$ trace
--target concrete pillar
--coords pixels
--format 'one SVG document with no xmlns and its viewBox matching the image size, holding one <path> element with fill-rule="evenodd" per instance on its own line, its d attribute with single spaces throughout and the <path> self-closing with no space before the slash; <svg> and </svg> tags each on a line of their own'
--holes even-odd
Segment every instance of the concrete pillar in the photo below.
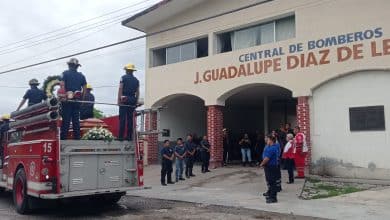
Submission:
<svg viewBox="0 0 390 220">
<path fill-rule="evenodd" d="M 158 146 L 158 134 L 150 134 L 146 135 L 145 139 L 147 143 L 147 158 L 148 164 L 156 164 L 158 161 L 158 153 L 159 155 Z M 151 131 L 156 131 L 157 129 L 157 112 L 153 111 L 154 112 L 150 112 L 145 115 L 145 130 L 146 132 Z"/>
<path fill-rule="evenodd" d="M 217 106 L 213 105 L 215 106 L 207 106 L 207 133 L 211 147 L 210 150 L 210 168 L 215 168 L 220 167 L 222 166 L 223 154 L 223 131 L 222 133 L 223 127 L 223 107 L 221 106 Z"/>
<path fill-rule="evenodd" d="M 214 37 L 214 33 L 212 32 L 208 34 L 208 55 L 211 56 L 217 53 L 216 52 L 216 51 L 213 50 L 217 48 L 215 47 L 214 46 L 214 42 L 215 44 L 216 38 Z"/>
<path fill-rule="evenodd" d="M 310 120 L 309 101 L 309 97 L 307 96 L 301 96 L 303 97 L 298 97 L 298 102 L 296 110 L 297 112 L 297 124 L 305 135 L 306 137 L 306 141 L 309 148 L 309 150 L 308 154 L 306 158 L 306 168 L 307 166 L 307 169 L 311 162 L 311 143 L 310 124 Z"/>
<path fill-rule="evenodd" d="M 264 120 L 264 133 L 267 134 L 269 133 L 269 120 L 268 122 L 269 114 L 268 97 L 266 96 L 264 96 L 263 102 L 263 106 L 264 110 L 263 108 Z"/>
</svg>

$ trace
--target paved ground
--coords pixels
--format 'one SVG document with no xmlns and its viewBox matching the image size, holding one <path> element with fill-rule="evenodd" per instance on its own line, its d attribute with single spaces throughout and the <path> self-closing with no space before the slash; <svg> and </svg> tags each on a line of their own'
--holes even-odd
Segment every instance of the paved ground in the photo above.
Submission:
<svg viewBox="0 0 390 220">
<path fill-rule="evenodd" d="M 164 187 L 160 186 L 159 181 L 159 166 L 150 166 L 146 168 L 145 184 L 152 186 L 152 190 L 137 191 L 129 192 L 129 194 L 149 198 L 157 198 L 181 201 L 237 207 L 288 214 L 292 213 L 298 215 L 335 219 L 390 219 L 390 210 L 387 205 L 390 204 L 390 188 L 378 190 L 370 190 L 326 199 L 312 200 L 308 201 L 299 199 L 298 196 L 303 185 L 303 180 L 297 180 L 295 185 L 283 185 L 283 192 L 278 195 L 279 204 L 265 204 L 264 198 L 258 194 L 265 190 L 264 176 L 263 171 L 259 168 L 238 167 L 238 166 L 218 169 L 206 174 L 200 174 L 199 167 L 196 167 L 196 177 L 172 186 Z M 286 173 L 284 170 L 283 174 L 284 182 L 286 179 Z"/>
<path fill-rule="evenodd" d="M 203 220 L 246 219 L 250 220 L 263 219 L 271 220 L 276 219 L 284 219 L 288 220 L 297 219 L 307 220 L 315 218 L 300 216 L 296 216 L 289 214 L 283 214 L 267 212 L 262 211 L 211 205 L 207 205 L 184 202 L 171 201 L 147 198 L 128 196 L 123 197 L 119 203 L 115 205 L 106 207 L 98 206 L 88 203 L 80 202 L 63 205 L 55 207 L 55 204 L 46 204 L 53 207 L 36 210 L 28 216 L 17 215 L 14 211 L 12 205 L 12 197 L 10 193 L 0 193 L 0 220 L 23 219 L 48 219 L 117 219 L 136 219 L 149 220 L 164 219 L 168 220 L 173 219 L 180 219 Z"/>
<path fill-rule="evenodd" d="M 264 198 L 260 195 L 265 189 L 263 170 L 257 168 L 241 167 L 237 166 L 217 169 L 206 175 L 196 171 L 197 177 L 176 184 L 164 187 L 159 184 L 159 166 L 148 166 L 145 171 L 145 179 L 146 185 L 150 185 L 153 189 L 138 191 L 129 191 L 127 196 L 122 199 L 118 205 L 103 208 L 89 203 L 75 203 L 38 210 L 30 216 L 21 216 L 15 213 L 12 203 L 11 193 L 0 193 L 0 219 L 77 219 L 204 219 L 311 219 L 315 217 L 333 219 L 390 219 L 390 188 L 385 188 L 378 190 L 370 190 L 332 198 L 306 201 L 297 199 L 304 181 L 299 179 L 294 185 L 283 185 L 283 192 L 278 195 L 279 203 L 270 205 L 265 203 Z M 283 172 L 284 180 L 286 180 L 285 172 Z M 194 170 L 199 171 L 199 166 Z"/>
</svg>

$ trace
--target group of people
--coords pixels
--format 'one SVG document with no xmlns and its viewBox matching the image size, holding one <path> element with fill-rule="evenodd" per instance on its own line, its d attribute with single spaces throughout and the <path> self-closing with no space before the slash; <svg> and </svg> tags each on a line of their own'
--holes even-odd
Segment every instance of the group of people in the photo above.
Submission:
<svg viewBox="0 0 390 220">
<path fill-rule="evenodd" d="M 92 86 L 88 84 L 86 78 L 78 69 L 81 66 L 76 58 L 71 58 L 67 63 L 69 69 L 62 73 L 59 92 L 58 95 L 61 101 L 62 125 L 60 135 L 62 140 L 67 139 L 70 126 L 72 122 L 73 138 L 77 140 L 81 138 L 80 129 L 80 120 L 83 120 L 94 117 L 94 108 L 95 98 L 91 91 L 92 91 Z M 127 140 L 131 141 L 133 138 L 133 113 L 138 104 L 139 96 L 139 80 L 132 74 L 137 70 L 133 64 L 127 64 L 124 68 L 126 74 L 122 76 L 119 85 L 117 103 L 119 107 L 119 131 L 118 140 L 122 141 Z M 45 92 L 38 88 L 39 84 L 38 79 L 33 79 L 29 81 L 30 88 L 25 94 L 17 109 L 20 110 L 28 100 L 28 107 L 42 102 L 48 98 Z"/>
<path fill-rule="evenodd" d="M 171 146 L 171 142 L 165 139 L 163 148 L 161 150 L 161 159 L 162 163 L 161 174 L 161 185 L 165 186 L 168 184 L 172 184 L 176 183 L 172 179 L 173 165 L 175 162 L 175 178 L 176 182 L 185 180 L 183 173 L 185 173 L 185 177 L 188 179 L 196 176 L 193 172 L 193 168 L 195 160 L 196 152 L 200 152 L 201 159 L 202 163 L 202 173 L 210 172 L 209 168 L 210 152 L 210 144 L 208 140 L 207 136 L 204 136 L 198 146 L 194 141 L 193 135 L 189 134 L 184 142 L 182 138 L 178 138 L 175 146 Z"/>
<path fill-rule="evenodd" d="M 282 190 L 281 183 L 281 169 L 286 169 L 288 173 L 288 180 L 287 184 L 293 184 L 295 178 L 304 178 L 305 161 L 308 150 L 305 136 L 301 131 L 299 125 L 292 129 L 290 123 L 282 124 L 279 129 L 272 130 L 272 132 L 264 137 L 258 132 L 254 145 L 248 134 L 244 134 L 238 143 L 241 151 L 241 157 L 243 166 L 249 165 L 251 166 L 258 165 L 264 168 L 266 180 L 268 188 L 267 192 L 262 195 L 266 197 L 267 204 L 277 202 L 277 193 Z M 226 165 L 228 161 L 228 156 L 232 151 L 230 140 L 227 129 L 223 129 L 223 147 L 224 151 L 223 156 L 223 164 Z M 297 177 L 294 176 L 294 169 L 297 169 Z M 252 159 L 254 155 L 254 162 Z"/>
<path fill-rule="evenodd" d="M 288 180 L 287 184 L 291 184 L 294 183 L 294 166 L 297 170 L 297 178 L 305 178 L 304 174 L 305 158 L 308 150 L 305 139 L 305 135 L 300 131 L 300 127 L 296 126 L 293 132 L 286 133 L 286 137 L 285 146 L 280 144 L 280 139 L 275 131 L 267 136 L 266 139 L 266 146 L 264 149 L 262 156 L 262 161 L 259 167 L 263 167 L 265 172 L 265 176 L 268 188 L 267 192 L 262 195 L 266 197 L 266 203 L 273 203 L 277 202 L 277 193 L 282 190 L 281 185 L 281 170 L 280 163 L 282 158 L 286 168 L 288 172 Z"/>
<path fill-rule="evenodd" d="M 226 128 L 223 131 L 223 147 L 224 151 L 223 158 L 223 164 L 226 165 L 230 161 L 240 158 L 243 166 L 250 165 L 250 166 L 259 165 L 261 162 L 261 156 L 265 146 L 266 146 L 265 137 L 262 132 L 256 131 L 256 135 L 249 135 L 248 133 L 244 133 L 239 139 L 234 139 L 231 135 Z M 273 129 L 271 133 L 276 136 L 278 142 L 282 147 L 287 143 L 286 138 L 288 133 L 294 134 L 293 130 L 290 123 L 281 124 L 280 128 L 274 130 Z M 236 154 L 239 152 L 239 155 Z"/>
</svg>

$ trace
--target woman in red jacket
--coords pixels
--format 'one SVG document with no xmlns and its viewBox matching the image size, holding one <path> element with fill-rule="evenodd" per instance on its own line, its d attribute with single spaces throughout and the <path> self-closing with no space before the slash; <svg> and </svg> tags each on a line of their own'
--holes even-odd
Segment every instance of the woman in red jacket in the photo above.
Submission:
<svg viewBox="0 0 390 220">
<path fill-rule="evenodd" d="M 284 149 L 282 156 L 283 160 L 284 158 L 286 168 L 288 172 L 289 180 L 286 184 L 290 184 L 294 183 L 294 161 L 295 153 L 294 155 L 295 149 L 294 137 L 293 134 L 288 133 L 286 138 L 287 140 L 287 142 L 284 148 Z"/>
</svg>

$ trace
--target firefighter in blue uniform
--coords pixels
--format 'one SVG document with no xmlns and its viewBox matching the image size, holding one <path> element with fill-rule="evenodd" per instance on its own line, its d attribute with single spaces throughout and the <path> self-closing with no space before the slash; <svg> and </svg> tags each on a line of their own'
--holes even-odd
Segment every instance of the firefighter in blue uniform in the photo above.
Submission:
<svg viewBox="0 0 390 220">
<path fill-rule="evenodd" d="M 170 147 L 170 143 L 169 140 L 166 140 L 165 139 L 163 148 L 161 150 L 162 165 L 161 174 L 161 185 L 166 186 L 166 183 L 169 184 L 174 184 L 174 182 L 172 180 L 173 165 L 174 155 L 174 151 L 172 147 Z M 167 179 L 167 182 L 164 180 Z"/>
<path fill-rule="evenodd" d="M 67 63 L 69 69 L 63 72 L 61 82 L 61 89 L 65 91 L 66 96 L 66 100 L 62 104 L 62 118 L 61 135 L 61 139 L 63 140 L 67 139 L 70 123 L 72 122 L 73 135 L 73 139 L 78 140 L 80 139 L 80 104 L 76 101 L 83 99 L 86 89 L 86 84 L 87 84 L 85 76 L 82 73 L 77 71 L 78 67 L 80 67 L 79 61 L 75 58 L 71 58 Z"/>
<path fill-rule="evenodd" d="M 196 147 L 195 143 L 193 141 L 193 136 L 189 134 L 188 136 L 187 134 L 187 139 L 185 143 L 186 155 L 186 160 L 185 158 L 186 163 L 185 174 L 187 178 L 194 177 L 196 176 L 193 173 L 193 167 L 195 159 Z"/>
<path fill-rule="evenodd" d="M 119 110 L 119 132 L 118 139 L 123 142 L 126 127 L 127 127 L 126 140 L 131 141 L 133 138 L 133 113 L 136 108 L 138 102 L 139 96 L 139 82 L 137 78 L 132 74 L 137 70 L 133 64 L 127 64 L 124 68 L 126 74 L 121 77 L 118 94 L 118 104 L 120 105 Z"/>
<path fill-rule="evenodd" d="M 278 190 L 277 181 L 279 177 L 279 151 L 280 153 L 279 147 L 276 143 L 276 137 L 272 135 L 268 135 L 267 138 L 267 146 L 264 150 L 263 155 L 263 160 L 260 165 L 260 166 L 264 168 L 266 181 L 268 186 L 268 191 L 263 195 L 266 196 L 266 202 L 269 203 L 276 203 L 277 201 L 277 194 Z"/>
<path fill-rule="evenodd" d="M 90 103 L 83 103 L 81 104 L 80 113 L 80 119 L 83 120 L 91 118 L 95 117 L 94 116 L 93 112 L 94 106 L 95 97 L 94 96 L 91 92 L 93 88 L 92 87 L 90 84 L 87 84 L 86 87 L 86 92 L 83 101 L 86 101 Z"/>
<path fill-rule="evenodd" d="M 26 91 L 25 95 L 24 95 L 22 100 L 17 109 L 17 111 L 19 111 L 28 99 L 28 106 L 32 106 L 32 105 L 40 103 L 45 100 L 47 99 L 47 94 L 46 96 L 45 92 L 38 88 L 39 83 L 37 79 L 31 79 L 29 82 L 30 87 L 31 87 L 30 89 Z"/>
</svg>

